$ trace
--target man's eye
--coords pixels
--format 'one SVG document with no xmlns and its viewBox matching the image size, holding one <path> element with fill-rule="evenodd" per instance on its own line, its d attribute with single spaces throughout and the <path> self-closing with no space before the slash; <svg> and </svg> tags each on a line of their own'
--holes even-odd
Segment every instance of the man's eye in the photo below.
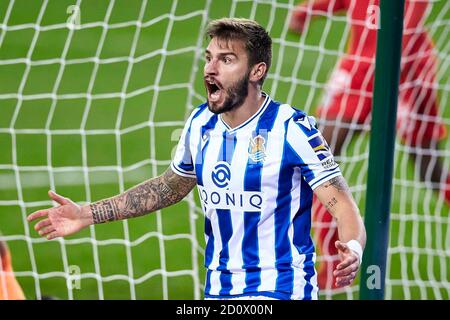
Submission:
<svg viewBox="0 0 450 320">
<path fill-rule="evenodd" d="M 211 58 L 208 56 L 206 56 L 205 59 L 207 62 L 210 62 Z"/>
<path fill-rule="evenodd" d="M 227 64 L 231 62 L 231 58 L 227 57 L 224 57 L 223 61 Z"/>
</svg>

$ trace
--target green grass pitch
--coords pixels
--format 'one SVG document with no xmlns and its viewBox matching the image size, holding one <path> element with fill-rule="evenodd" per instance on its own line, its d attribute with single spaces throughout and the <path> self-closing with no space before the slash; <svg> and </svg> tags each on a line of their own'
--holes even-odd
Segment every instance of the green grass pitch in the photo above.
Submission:
<svg viewBox="0 0 450 320">
<path fill-rule="evenodd" d="M 64 23 L 70 18 L 67 7 L 76 4 L 76 0 L 16 0 L 10 9 L 10 1 L 0 1 L 0 24 L 8 17 L 7 27 L 0 28 L 0 60 L 12 62 L 0 64 L 0 229 L 12 252 L 15 271 L 28 299 L 48 295 L 64 299 L 191 299 L 203 297 L 203 219 L 199 211 L 191 226 L 189 218 L 189 202 L 184 201 L 159 213 L 123 222 L 99 225 L 68 238 L 66 242 L 42 240 L 24 218 L 32 212 L 52 205 L 46 191 L 53 186 L 57 192 L 80 203 L 112 196 L 144 180 L 161 173 L 167 168 L 179 131 L 190 109 L 203 102 L 204 92 L 202 81 L 203 60 L 195 57 L 204 51 L 194 51 L 200 40 L 203 49 L 207 41 L 200 35 L 206 7 L 208 20 L 225 16 L 253 17 L 264 26 L 270 25 L 270 34 L 274 38 L 272 70 L 263 88 L 277 100 L 288 102 L 312 114 L 320 100 L 323 86 L 337 59 L 336 53 L 345 30 L 343 16 L 332 21 L 316 19 L 304 39 L 303 50 L 298 48 L 299 37 L 284 30 L 289 6 L 295 2 L 287 0 L 261 1 L 256 5 L 251 1 L 213 0 L 150 0 L 141 12 L 142 0 L 116 0 L 113 6 L 107 0 L 83 0 L 80 6 L 81 29 L 50 26 Z M 387 282 L 391 298 L 450 298 L 448 287 L 431 288 L 428 281 L 450 282 L 450 258 L 448 254 L 448 208 L 429 190 L 415 178 L 414 167 L 400 147 L 396 155 L 395 180 L 406 179 L 408 183 L 395 182 L 393 190 L 392 212 L 397 213 L 391 224 L 389 278 L 397 281 Z M 359 206 L 364 212 L 368 134 L 362 134 L 353 138 L 341 161 L 343 171 L 352 186 Z M 82 274 L 80 289 L 68 290 L 65 276 L 69 266 L 78 266 Z M 397 251 L 402 246 L 410 248 L 445 248 L 447 254 L 428 254 L 425 249 L 414 252 Z M 440 28 L 435 37 L 445 37 L 436 46 L 447 57 L 449 37 Z M 432 22 L 440 13 L 445 1 L 435 3 L 428 21 Z M 449 85 L 448 66 L 440 81 L 441 89 Z M 448 125 L 450 106 L 449 101 L 441 107 Z M 192 229 L 199 245 L 193 249 Z M 141 13 L 139 36 L 135 22 Z M 38 33 L 34 27 L 39 18 L 41 28 Z M 101 23 L 107 14 L 106 31 Z M 333 296 L 346 298 L 349 292 Z M 417 198 L 425 199 L 426 205 L 417 202 Z M 319 55 L 318 46 L 327 49 Z M 440 147 L 449 150 L 449 142 Z M 295 65 L 300 56 L 302 64 Z"/>
</svg>

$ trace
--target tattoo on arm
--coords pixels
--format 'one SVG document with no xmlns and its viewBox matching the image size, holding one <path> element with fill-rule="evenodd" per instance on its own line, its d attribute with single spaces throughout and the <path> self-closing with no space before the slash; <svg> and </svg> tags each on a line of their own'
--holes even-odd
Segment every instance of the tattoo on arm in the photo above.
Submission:
<svg viewBox="0 0 450 320">
<path fill-rule="evenodd" d="M 182 199 L 192 190 L 196 183 L 196 178 L 191 178 L 183 177 L 176 174 L 169 168 L 163 175 L 146 181 L 124 192 L 124 193 L 109 199 L 98 201 L 90 205 L 95 224 L 111 221 L 126 219 L 143 215 L 169 206 L 178 202 Z"/>
<path fill-rule="evenodd" d="M 102 200 L 94 203 L 90 205 L 92 214 L 93 214 L 93 220 L 95 224 L 102 223 L 108 221 L 113 221 L 118 211 L 116 202 L 111 199 L 105 199 L 107 200 Z"/>
<path fill-rule="evenodd" d="M 347 184 L 344 179 L 340 176 L 333 178 L 326 182 L 324 185 L 325 188 L 332 187 L 333 187 L 339 191 L 340 192 L 344 191 L 345 192 L 349 192 L 349 188 Z"/>
<path fill-rule="evenodd" d="M 325 204 L 326 209 L 329 211 L 331 211 L 333 208 L 337 203 L 338 202 L 334 196 L 330 201 L 327 202 L 327 204 Z"/>
<path fill-rule="evenodd" d="M 338 176 L 338 177 L 333 178 L 323 184 L 321 187 L 328 189 L 329 188 L 333 188 L 339 192 L 347 193 L 350 192 L 347 184 L 345 180 L 342 176 Z M 338 204 L 338 199 L 334 196 L 330 197 L 332 198 L 327 198 L 327 200 L 325 200 L 325 198 L 323 203 L 325 207 L 330 213 L 334 213 Z"/>
</svg>

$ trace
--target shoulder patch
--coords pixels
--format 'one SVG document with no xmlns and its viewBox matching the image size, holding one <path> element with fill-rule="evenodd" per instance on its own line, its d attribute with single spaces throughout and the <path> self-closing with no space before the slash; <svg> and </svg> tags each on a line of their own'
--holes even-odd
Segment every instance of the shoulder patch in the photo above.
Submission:
<svg viewBox="0 0 450 320">
<path fill-rule="evenodd" d="M 300 118 L 295 121 L 296 123 L 301 125 L 306 128 L 306 129 L 311 130 L 311 126 L 308 120 L 308 117 L 305 116 Z"/>
<path fill-rule="evenodd" d="M 317 129 L 317 124 L 314 117 L 305 115 L 302 115 L 294 120 L 295 122 L 310 131 L 313 129 Z"/>
</svg>

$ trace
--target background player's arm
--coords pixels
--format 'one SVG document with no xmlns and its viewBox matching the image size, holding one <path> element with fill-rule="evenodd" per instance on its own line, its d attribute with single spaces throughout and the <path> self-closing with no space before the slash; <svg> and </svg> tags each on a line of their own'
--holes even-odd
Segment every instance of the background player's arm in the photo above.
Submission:
<svg viewBox="0 0 450 320">
<path fill-rule="evenodd" d="M 316 12 L 321 12 L 322 14 L 326 14 L 331 10 L 332 13 L 345 9 L 345 4 L 343 0 L 314 0 L 311 6 L 310 1 L 304 1 L 296 5 L 293 10 L 290 21 L 289 28 L 293 31 L 299 33 L 303 31 L 304 26 L 307 15 L 311 15 L 312 16 L 317 15 Z M 313 12 L 308 12 L 309 9 Z"/>
<path fill-rule="evenodd" d="M 412 34 L 417 32 L 417 30 L 422 31 L 425 23 L 428 4 L 428 1 L 406 1 L 404 11 L 404 27 L 403 25 L 404 31 L 404 36 L 409 36 Z"/>
<path fill-rule="evenodd" d="M 341 176 L 337 176 L 322 184 L 318 187 L 314 191 L 319 200 L 323 203 L 327 210 L 336 218 L 339 236 L 340 241 L 335 242 L 339 253 L 341 261 L 334 272 L 336 279 L 336 285 L 341 286 L 350 285 L 354 279 L 359 268 L 360 258 L 354 251 L 350 249 L 346 243 L 351 240 L 357 240 L 361 245 L 363 250 L 366 242 L 366 234 L 364 225 L 357 206 L 352 196 L 345 179 Z"/>
<path fill-rule="evenodd" d="M 5 242 L 0 240 L 0 300 L 24 300 L 25 296 L 22 289 L 15 276 L 13 272 L 11 255 Z"/>
<path fill-rule="evenodd" d="M 6 246 L 0 239 L 0 261 L 3 262 L 3 257 L 6 257 L 6 253 L 7 251 Z"/>
<path fill-rule="evenodd" d="M 402 51 L 404 55 L 416 54 L 415 49 L 413 52 L 413 46 L 418 47 L 425 51 L 427 50 L 427 46 L 423 42 L 423 38 L 418 36 L 418 34 L 425 32 L 425 23 L 428 4 L 428 1 L 406 1 L 405 3 L 403 25 L 403 30 Z"/>
<path fill-rule="evenodd" d="M 193 189 L 196 184 L 196 178 L 183 177 L 174 173 L 169 167 L 162 175 L 148 180 L 114 197 L 102 200 L 83 206 L 79 206 L 69 199 L 50 191 L 49 196 L 60 205 L 59 207 L 36 211 L 28 217 L 28 221 L 32 221 L 39 218 L 45 218 L 34 226 L 41 236 L 46 236 L 48 240 L 58 237 L 70 235 L 92 224 L 94 224 L 137 217 L 167 207 L 176 203 L 182 199 Z"/>
</svg>

